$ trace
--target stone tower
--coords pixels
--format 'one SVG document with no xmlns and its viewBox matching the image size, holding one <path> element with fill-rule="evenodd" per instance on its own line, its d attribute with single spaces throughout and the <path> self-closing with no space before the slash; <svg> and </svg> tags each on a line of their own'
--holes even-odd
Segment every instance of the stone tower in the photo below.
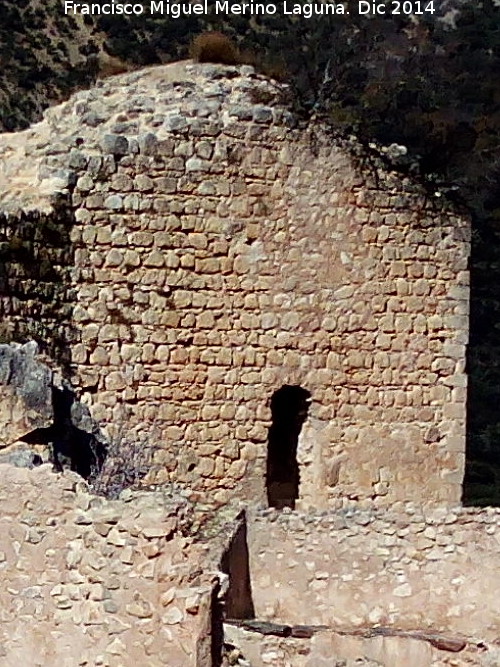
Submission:
<svg viewBox="0 0 500 667">
<path fill-rule="evenodd" d="M 278 506 L 326 507 L 353 500 L 392 504 L 402 501 L 453 504 L 460 500 L 465 454 L 465 350 L 468 333 L 468 286 L 469 224 L 435 197 L 364 154 L 357 142 L 334 139 L 317 123 L 300 124 L 288 108 L 288 89 L 253 73 L 253 69 L 178 63 L 114 77 L 46 112 L 44 120 L 23 133 L 0 136 L 3 161 L 0 173 L 1 240 L 5 259 L 1 287 L 3 317 L 13 338 L 41 340 L 66 373 L 111 441 L 125 437 L 153 450 L 150 481 L 179 481 L 223 503 L 234 496 Z"/>
</svg>

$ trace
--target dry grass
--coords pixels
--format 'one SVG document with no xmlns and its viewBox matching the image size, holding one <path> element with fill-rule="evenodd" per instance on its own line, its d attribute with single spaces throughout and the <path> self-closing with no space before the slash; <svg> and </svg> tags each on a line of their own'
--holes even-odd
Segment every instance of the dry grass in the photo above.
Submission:
<svg viewBox="0 0 500 667">
<path fill-rule="evenodd" d="M 103 79 L 137 69 L 130 64 L 125 62 L 119 58 L 102 53 L 98 57 L 97 72 L 97 79 Z"/>
<path fill-rule="evenodd" d="M 140 485 L 141 482 L 153 468 L 154 455 L 155 447 L 146 438 L 138 439 L 131 439 L 125 435 L 125 428 L 120 428 L 118 433 L 107 446 L 106 458 L 102 467 L 92 485 L 93 491 L 98 494 L 111 498 L 117 498 L 124 489 Z"/>
<path fill-rule="evenodd" d="M 190 56 L 194 61 L 202 63 L 216 63 L 230 65 L 246 64 L 251 65 L 259 72 L 270 78 L 280 81 L 287 80 L 288 74 L 284 61 L 276 58 L 271 59 L 262 54 L 258 54 L 252 50 L 246 49 L 241 52 L 231 38 L 220 32 L 214 31 L 201 33 L 193 41 L 190 48 Z"/>
<path fill-rule="evenodd" d="M 196 62 L 205 63 L 215 63 L 229 65 L 236 65 L 242 63 L 241 57 L 238 48 L 230 38 L 222 33 L 214 31 L 215 32 L 204 32 L 197 36 L 193 41 L 190 48 L 190 55 Z"/>
</svg>

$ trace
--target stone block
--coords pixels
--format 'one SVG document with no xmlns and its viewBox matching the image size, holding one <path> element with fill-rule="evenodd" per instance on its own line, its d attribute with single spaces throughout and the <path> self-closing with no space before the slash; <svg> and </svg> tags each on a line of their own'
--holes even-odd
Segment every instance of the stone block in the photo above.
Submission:
<svg viewBox="0 0 500 667">
<path fill-rule="evenodd" d="M 52 394 L 52 373 L 48 367 L 39 360 L 36 356 L 38 350 L 36 344 L 30 343 L 22 346 L 0 344 L 0 390 L 2 397 L 0 404 L 0 423 L 2 427 L 0 437 L 0 446 L 6 446 L 19 440 L 33 430 L 50 426 L 53 419 Z"/>
<path fill-rule="evenodd" d="M 104 205 L 106 209 L 113 210 L 123 210 L 123 199 L 121 195 L 109 195 L 104 201 Z"/>
<path fill-rule="evenodd" d="M 162 267 L 165 263 L 165 257 L 163 253 L 157 250 L 154 250 L 146 256 L 143 263 L 145 267 L 151 267 L 155 268 Z"/>
<path fill-rule="evenodd" d="M 127 138 L 124 136 L 112 134 L 107 134 L 103 136 L 102 144 L 102 148 L 104 153 L 109 153 L 115 156 L 119 156 L 126 155 L 129 149 L 129 144 Z"/>
</svg>

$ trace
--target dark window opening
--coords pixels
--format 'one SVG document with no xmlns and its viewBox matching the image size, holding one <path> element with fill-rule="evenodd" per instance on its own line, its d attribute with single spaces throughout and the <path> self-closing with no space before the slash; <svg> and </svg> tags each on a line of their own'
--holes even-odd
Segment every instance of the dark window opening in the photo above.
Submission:
<svg viewBox="0 0 500 667">
<path fill-rule="evenodd" d="M 271 400 L 272 424 L 269 431 L 266 481 L 268 502 L 269 506 L 279 509 L 286 507 L 295 508 L 295 503 L 298 497 L 300 479 L 297 458 L 297 449 L 299 434 L 307 417 L 311 398 L 310 392 L 299 386 L 285 385 L 274 393 Z"/>
</svg>

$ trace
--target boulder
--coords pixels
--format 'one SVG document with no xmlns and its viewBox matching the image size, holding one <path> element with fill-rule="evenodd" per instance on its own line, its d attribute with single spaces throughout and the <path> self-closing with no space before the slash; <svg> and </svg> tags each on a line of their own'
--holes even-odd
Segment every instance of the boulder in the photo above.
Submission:
<svg viewBox="0 0 500 667">
<path fill-rule="evenodd" d="M 24 345 L 14 344 L 0 344 L 0 448 L 6 447 L 21 439 L 30 432 L 36 429 L 50 426 L 53 420 L 52 389 L 52 371 L 35 357 L 38 351 L 36 343 L 30 342 Z"/>
<path fill-rule="evenodd" d="M 78 401 L 70 385 L 64 380 L 58 382 L 52 370 L 37 357 L 38 345 L 34 342 L 23 344 L 0 344 L 0 461 L 20 467 L 30 467 L 51 460 L 57 470 L 70 469 L 87 479 L 95 477 L 102 466 L 106 453 L 106 449 L 97 424 L 92 420 L 88 408 Z"/>
</svg>

